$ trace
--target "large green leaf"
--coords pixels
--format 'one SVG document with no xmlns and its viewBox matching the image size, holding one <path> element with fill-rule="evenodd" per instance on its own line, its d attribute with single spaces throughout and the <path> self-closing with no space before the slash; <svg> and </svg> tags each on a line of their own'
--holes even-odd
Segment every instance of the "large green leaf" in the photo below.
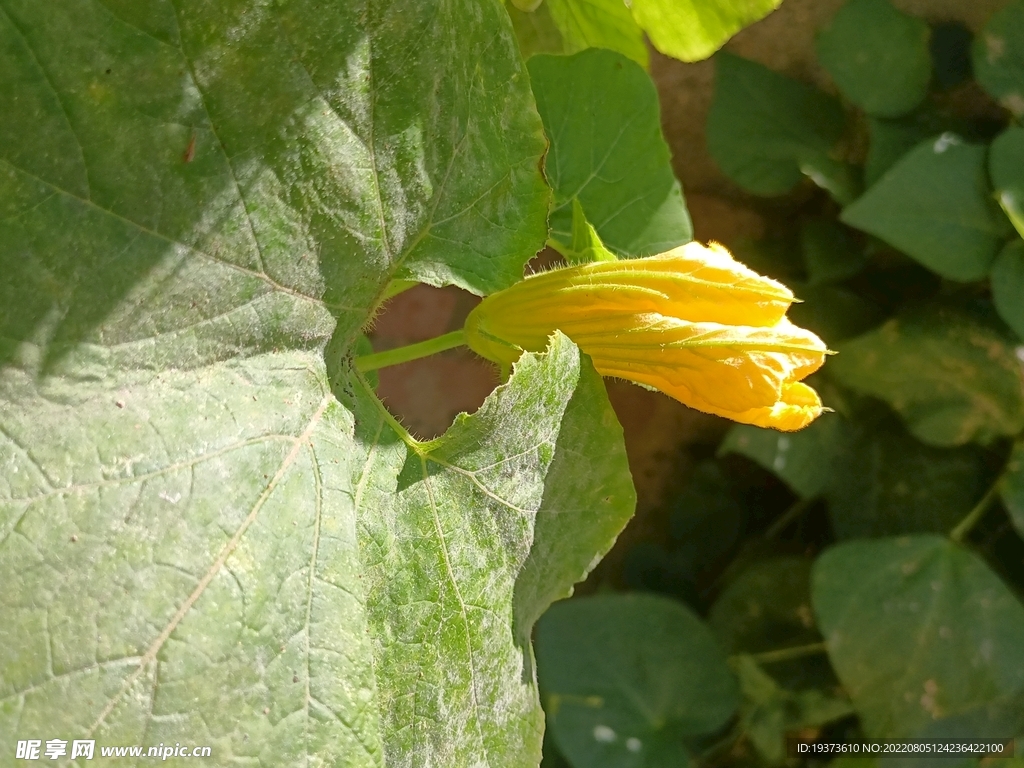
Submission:
<svg viewBox="0 0 1024 768">
<path fill-rule="evenodd" d="M 987 319 L 961 310 L 931 306 L 908 311 L 874 331 L 842 345 L 827 370 L 843 384 L 886 401 L 905 418 L 912 433 L 927 444 L 943 446 L 956 445 L 974 440 L 984 442 L 1001 435 L 1016 435 L 1024 426 L 1024 384 L 1015 341 L 1001 328 Z"/>
<path fill-rule="evenodd" d="M 911 111 L 921 103 L 926 96 L 932 69 L 929 48 L 929 28 L 926 22 L 898 11 L 886 0 L 848 0 L 825 30 L 818 34 L 816 48 L 819 60 L 832 77 L 843 94 L 870 115 L 881 117 L 898 117 Z"/>
<path fill-rule="evenodd" d="M 1024 128 L 1011 127 L 998 137 L 992 144 L 989 154 L 989 173 L 999 203 L 1022 238 L 1024 238 Z"/>
<path fill-rule="evenodd" d="M 966 281 L 979 280 L 986 276 L 1005 233 L 1005 221 L 993 204 L 986 169 L 986 147 L 966 143 L 952 133 L 921 143 L 891 168 L 858 200 L 844 209 L 841 218 L 844 223 L 879 237 L 942 276 L 952 280 Z"/>
<path fill-rule="evenodd" d="M 538 669 L 549 724 L 560 750 L 576 768 L 630 767 L 681 768 L 689 763 L 687 739 L 712 733 L 727 721 L 738 705 L 737 683 L 710 631 L 693 612 L 674 601 L 650 595 L 634 594 L 582 598 L 557 604 L 538 622 L 536 642 Z"/>
<path fill-rule="evenodd" d="M 1024 242 L 1018 240 L 1007 245 L 996 259 L 991 272 L 991 286 L 993 303 L 1000 316 L 1016 333 L 1020 338 L 1024 340 Z"/>
<path fill-rule="evenodd" d="M 10 475 L 20 481 L 4 507 L 4 548 L 0 572 L 8 586 L 2 605 L 3 732 L 95 735 L 102 743 L 195 742 L 211 744 L 220 765 L 247 754 L 279 766 L 309 759 L 370 765 L 491 762 L 529 766 L 539 750 L 540 715 L 529 672 L 529 623 L 606 549 L 632 504 L 627 483 L 599 481 L 603 491 L 565 503 L 566 468 L 551 459 L 563 450 L 587 450 L 578 431 L 594 418 L 592 401 L 603 393 L 601 382 L 563 338 L 545 359 L 526 359 L 505 389 L 434 444 L 409 444 L 362 383 L 345 375 L 335 383 L 343 403 L 335 401 L 310 354 L 288 353 L 211 366 L 189 373 L 140 374 L 122 381 L 122 390 L 55 383 L 35 393 L 30 377 L 13 371 L 4 380 L 4 395 L 24 389 L 23 410 L 4 419 L 13 461 Z M 612 531 L 595 550 L 564 535 L 566 525 L 578 530 L 597 511 L 601 531 Z M 93 435 L 104 435 L 100 461 L 69 465 L 68 456 L 90 455 Z M 62 441 L 48 444 L 30 439 L 59 423 L 69 427 Z M 95 404 L 73 412 L 59 400 L 71 397 Z M 558 425 L 574 421 L 576 430 L 560 436 Z M 624 478 L 621 445 L 613 461 Z"/>
<path fill-rule="evenodd" d="M 779 6 L 783 0 L 632 0 L 633 14 L 640 26 L 646 31 L 655 47 L 663 53 L 685 61 L 697 61 L 708 57 L 721 47 L 730 37 L 744 27 L 761 19 Z"/>
<path fill-rule="evenodd" d="M 804 84 L 781 75 L 757 63 L 726 53 L 721 53 L 715 58 L 716 76 L 714 96 L 707 122 L 708 146 L 710 154 L 725 174 L 745 189 L 759 195 L 780 195 L 790 191 L 806 174 L 825 187 L 828 183 L 825 171 L 833 168 L 835 162 L 829 155 L 841 136 L 844 128 L 844 114 L 836 100 Z"/>
<path fill-rule="evenodd" d="M 37 4 L 0 1 L 2 156 L 0 166 L 0 330 L 7 367 L 0 371 L 0 733 L 8 738 L 95 736 L 99 744 L 198 743 L 213 746 L 215 766 L 255 761 L 268 765 L 534 765 L 539 755 L 541 722 L 528 641 L 531 622 L 603 553 L 631 511 L 633 498 L 621 437 L 598 376 L 567 340 L 556 336 L 548 354 L 525 357 L 508 383 L 437 442 L 417 444 L 392 420 L 348 362 L 360 331 L 394 277 L 455 283 L 481 293 L 509 284 L 544 241 L 547 196 L 538 168 L 544 140 L 508 20 L 499 4 L 451 1 L 381 4 L 142 2 Z"/>
<path fill-rule="evenodd" d="M 716 636 L 729 653 L 757 653 L 808 644 L 821 639 L 815 630 L 810 604 L 810 561 L 801 557 L 775 557 L 753 563 L 725 588 L 712 606 L 709 616 L 709 623 Z"/>
<path fill-rule="evenodd" d="M 646 69 L 649 64 L 649 53 L 643 37 L 643 32 L 637 24 L 624 0 L 546 0 L 551 16 L 561 33 L 568 53 L 574 53 L 589 47 L 611 49 L 619 52 L 636 62 Z"/>
<path fill-rule="evenodd" d="M 973 721 L 973 734 L 990 733 L 1008 736 L 1024 715 L 1024 607 L 979 557 L 944 538 L 925 536 L 851 542 L 829 549 L 816 563 L 813 582 L 814 607 L 835 669 L 851 698 L 869 737 L 962 736 L 950 724 L 962 720 Z"/>
<path fill-rule="evenodd" d="M 570 57 L 534 56 L 528 64 L 539 111 L 551 143 L 544 168 L 555 195 L 555 206 L 551 216 L 552 236 L 568 247 L 572 241 L 572 202 L 575 197 L 606 247 L 619 256 L 641 256 L 662 252 L 692 239 L 692 228 L 680 186 L 673 174 L 668 147 L 661 133 L 657 93 L 649 76 L 634 62 L 611 50 L 589 49 Z"/>
<path fill-rule="evenodd" d="M 1007 6 L 995 14 L 975 40 L 972 51 L 975 76 L 987 92 L 1018 116 L 1024 115 L 1024 0 L 1012 0 Z"/>
<path fill-rule="evenodd" d="M 540 720 L 533 680 L 529 640 L 533 623 L 554 599 L 563 597 L 609 547 L 629 516 L 635 501 L 618 427 L 597 374 L 565 337 L 557 336 L 546 360 L 524 359 L 510 381 L 473 416 L 462 416 L 440 440 L 417 447 L 398 441 L 394 424 L 375 400 L 357 398 L 353 405 L 363 465 L 353 493 L 363 502 L 356 509 L 362 567 L 361 582 L 366 590 L 379 698 L 386 701 L 382 721 L 394 762 L 460 764 L 483 762 L 529 766 L 539 752 Z M 599 446 L 608 451 L 589 475 L 578 453 L 598 457 Z M 436 742 L 423 744 L 424 718 L 436 723 Z"/>
</svg>

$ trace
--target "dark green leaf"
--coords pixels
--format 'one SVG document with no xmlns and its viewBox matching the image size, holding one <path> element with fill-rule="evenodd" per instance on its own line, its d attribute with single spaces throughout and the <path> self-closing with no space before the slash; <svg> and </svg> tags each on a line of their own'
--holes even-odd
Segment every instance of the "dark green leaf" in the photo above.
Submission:
<svg viewBox="0 0 1024 768">
<path fill-rule="evenodd" d="M 944 277 L 962 281 L 978 280 L 986 276 L 1004 235 L 1004 223 L 993 206 L 985 165 L 986 147 L 965 143 L 953 134 L 944 134 L 936 139 L 924 142 L 907 154 L 859 199 L 843 210 L 842 222 L 879 237 Z"/>
<path fill-rule="evenodd" d="M 811 498 L 820 494 L 827 485 L 833 459 L 843 450 L 843 445 L 848 438 L 846 424 L 842 418 L 833 414 L 826 414 L 799 432 L 787 433 L 746 425 L 735 425 L 728 432 L 719 449 L 719 454 L 736 453 L 747 456 L 782 479 L 802 498 Z"/>
<path fill-rule="evenodd" d="M 716 79 L 714 97 L 707 122 L 708 150 L 725 174 L 745 189 L 760 195 L 781 195 L 791 190 L 806 172 L 827 176 L 821 169 L 835 162 L 828 156 L 842 135 L 845 115 L 837 101 L 809 86 L 778 74 L 759 64 L 722 52 L 716 58 Z"/>
<path fill-rule="evenodd" d="M 696 581 L 700 573 L 718 562 L 734 548 L 742 535 L 746 520 L 746 508 L 736 489 L 734 480 L 723 471 L 719 461 L 707 460 L 697 465 L 685 486 L 669 503 L 670 534 L 675 544 L 671 557 L 664 557 L 664 570 L 671 571 L 672 575 L 692 583 Z"/>
<path fill-rule="evenodd" d="M 1008 511 L 1010 518 L 1019 534 L 1024 538 L 1024 440 L 1018 440 L 1015 444 L 1006 467 L 1004 478 L 1000 486 L 1000 496 Z"/>
<path fill-rule="evenodd" d="M 44 350 L 48 365 L 83 340 L 110 365 L 191 367 L 237 354 L 300 346 L 313 349 L 333 330 L 349 347 L 382 288 L 393 277 L 457 284 L 480 294 L 514 283 L 544 238 L 547 194 L 537 166 L 545 144 L 504 10 L 494 4 L 470 26 L 454 25 L 440 3 L 400 6 L 376 18 L 402 17 L 398 26 L 369 21 L 349 3 L 325 11 L 305 0 L 272 10 L 259 5 L 227 49 L 215 30 L 234 30 L 249 3 L 238 0 L 230 13 L 201 2 L 133 10 L 116 23 L 106 6 L 62 6 L 58 14 L 29 3 L 0 16 L 2 70 L 0 140 L 7 149 L 0 166 L 0 361 L 21 352 Z"/>
<path fill-rule="evenodd" d="M 845 385 L 888 402 L 906 421 L 912 433 L 926 443 L 941 446 L 957 445 L 971 441 L 987 442 L 1000 435 L 1016 435 L 1024 426 L 1024 399 L 1021 366 L 1015 352 L 1016 344 L 1000 326 L 962 310 L 932 306 L 911 310 L 863 336 L 840 345 L 839 354 L 828 363 L 827 371 Z"/>
<path fill-rule="evenodd" d="M 560 750 L 576 768 L 633 767 L 684 768 L 689 762 L 686 740 L 718 730 L 733 715 L 738 703 L 737 684 L 714 637 L 697 616 L 677 602 L 654 596 L 635 594 L 581 598 L 556 604 L 538 622 L 536 633 L 538 672 L 549 724 Z"/>
<path fill-rule="evenodd" d="M 992 144 L 989 154 L 989 172 L 998 201 L 1019 234 L 1024 239 L 1024 128 L 1011 127 L 997 138 Z"/>
<path fill-rule="evenodd" d="M 1018 240 L 1007 245 L 994 263 L 991 276 L 992 300 L 1001 318 L 1016 332 L 1019 338 L 1024 339 L 1024 243 Z"/>
<path fill-rule="evenodd" d="M 959 21 L 948 21 L 935 24 L 932 29 L 929 45 L 935 77 L 938 85 L 944 89 L 951 89 L 970 79 L 973 73 L 971 58 L 971 46 L 973 37 L 971 31 Z"/>
<path fill-rule="evenodd" d="M 782 0 L 632 0 L 633 15 L 659 51 L 684 61 L 697 61 L 709 57 L 734 34 L 744 27 L 761 19 L 779 6 Z"/>
<path fill-rule="evenodd" d="M 590 47 L 614 50 L 633 60 L 645 69 L 649 67 L 649 53 L 641 30 L 623 0 L 547 0 L 546 4 L 550 9 L 550 15 L 560 31 L 565 43 L 566 53 L 574 53 Z"/>
<path fill-rule="evenodd" d="M 815 629 L 810 602 L 810 561 L 800 557 L 777 557 L 756 562 L 741 572 L 739 576 L 726 587 L 710 609 L 709 623 L 715 634 L 729 653 L 757 653 L 812 643 L 820 639 Z"/>
<path fill-rule="evenodd" d="M 634 62 L 611 50 L 589 49 L 570 57 L 536 56 L 528 62 L 539 110 L 551 143 L 545 162 L 546 175 L 555 193 L 555 207 L 551 217 L 552 236 L 565 245 L 571 244 L 572 200 L 577 197 L 588 219 L 607 248 L 619 256 L 642 256 L 665 251 L 691 240 L 692 229 L 679 184 L 671 170 L 669 150 L 661 134 L 657 93 L 648 75 Z"/>
<path fill-rule="evenodd" d="M 792 306 L 788 316 L 793 322 L 816 333 L 829 345 L 834 346 L 840 342 L 863 333 L 879 323 L 884 317 L 881 309 L 853 291 L 841 286 L 831 285 L 802 285 L 793 282 L 792 287 L 801 302 Z"/>
<path fill-rule="evenodd" d="M 886 0 L 848 0 L 836 15 L 830 25 L 817 36 L 816 49 L 820 63 L 829 73 L 843 94 L 867 113 L 879 117 L 898 117 L 915 109 L 925 98 L 931 76 L 931 59 L 929 49 L 929 28 L 926 22 L 898 11 Z"/>
<path fill-rule="evenodd" d="M 1024 692 L 1024 607 L 979 557 L 939 536 L 917 536 L 894 539 L 849 542 L 828 550 L 816 563 L 813 581 L 813 603 L 834 666 L 851 698 L 869 737 L 915 737 L 931 727 L 933 721 L 993 704 L 1006 703 Z"/>
<path fill-rule="evenodd" d="M 1005 107 L 1018 116 L 1024 115 L 1024 0 L 1012 0 L 1007 6 L 995 14 L 975 40 L 972 51 L 975 77 L 988 93 L 1001 102 Z"/>
<path fill-rule="evenodd" d="M 912 115 L 894 120 L 889 120 L 872 117 L 868 119 L 870 142 L 865 168 L 865 185 L 870 188 L 891 168 L 909 152 L 928 138 L 954 130 L 953 121 L 929 110 L 922 110 Z M 962 129 L 967 126 L 955 126 Z"/>
<path fill-rule="evenodd" d="M 801 246 L 807 269 L 809 281 L 811 285 L 843 281 L 859 273 L 867 263 L 867 258 L 862 247 L 849 229 L 830 219 L 819 218 L 805 222 L 801 228 Z"/>
<path fill-rule="evenodd" d="M 864 419 L 853 422 L 847 429 L 849 437 L 834 458 L 826 494 L 830 516 L 836 537 L 840 539 L 913 533 L 949 531 L 967 514 L 984 493 L 991 477 L 984 452 L 975 445 L 944 449 L 923 445 L 890 419 Z"/>
</svg>

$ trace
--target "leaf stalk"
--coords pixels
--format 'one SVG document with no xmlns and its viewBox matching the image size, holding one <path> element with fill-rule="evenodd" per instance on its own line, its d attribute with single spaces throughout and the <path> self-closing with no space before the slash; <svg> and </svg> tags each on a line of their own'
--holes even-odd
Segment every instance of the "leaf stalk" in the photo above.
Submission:
<svg viewBox="0 0 1024 768">
<path fill-rule="evenodd" d="M 950 531 L 949 538 L 956 543 L 961 543 L 965 537 L 983 517 L 993 502 L 1000 488 L 1004 475 L 1001 474 L 967 515 Z"/>
<path fill-rule="evenodd" d="M 389 350 L 362 356 L 355 358 L 355 365 L 358 371 L 364 373 L 415 360 L 462 346 L 466 344 L 464 332 L 460 329 L 434 338 Z"/>
</svg>

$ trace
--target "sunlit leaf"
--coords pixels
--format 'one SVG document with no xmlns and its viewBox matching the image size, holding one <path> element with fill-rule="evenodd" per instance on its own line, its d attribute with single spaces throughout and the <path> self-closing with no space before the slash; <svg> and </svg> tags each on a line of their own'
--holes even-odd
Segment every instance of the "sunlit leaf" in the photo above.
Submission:
<svg viewBox="0 0 1024 768">
<path fill-rule="evenodd" d="M 697 61 L 708 57 L 721 47 L 730 37 L 744 27 L 761 19 L 779 6 L 783 0 L 632 0 L 633 15 L 659 51 L 684 61 Z"/>
<path fill-rule="evenodd" d="M 212 765 L 537 765 L 543 724 L 528 645 L 532 622 L 606 551 L 634 505 L 621 435 L 599 377 L 571 343 L 557 335 L 546 353 L 524 357 L 508 383 L 437 442 L 415 443 L 350 368 L 362 329 L 395 279 L 422 280 L 488 293 L 514 282 L 544 241 L 548 196 L 539 168 L 545 142 L 508 17 L 498 3 L 277 4 L 183 2 L 5 5 L 0 16 L 0 130 L 6 147 L 0 168 L 0 532 L 0 733 L 21 738 L 95 738 L 100 744 L 204 744 L 213 747 Z"/>
<path fill-rule="evenodd" d="M 552 237 L 567 246 L 572 241 L 572 201 L 576 198 L 605 246 L 618 256 L 643 256 L 662 252 L 692 239 L 692 228 L 680 186 L 672 171 L 668 147 L 661 133 L 657 93 L 649 76 L 634 62 L 617 53 L 592 48 L 570 57 L 536 56 L 528 62 L 539 112 L 551 143 L 545 162 L 545 171 L 556 198 L 551 217 Z"/>
<path fill-rule="evenodd" d="M 604 48 L 616 51 L 631 59 L 646 69 L 649 64 L 649 56 L 643 33 L 623 0 L 547 0 L 551 16 L 561 33 L 566 45 L 566 53 L 574 53 L 589 47 Z"/>
</svg>

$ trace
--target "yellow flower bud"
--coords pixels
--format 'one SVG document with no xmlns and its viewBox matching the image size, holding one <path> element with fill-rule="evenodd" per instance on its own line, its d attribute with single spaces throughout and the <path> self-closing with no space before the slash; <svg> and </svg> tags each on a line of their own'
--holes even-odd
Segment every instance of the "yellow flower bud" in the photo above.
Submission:
<svg viewBox="0 0 1024 768">
<path fill-rule="evenodd" d="M 504 366 L 515 362 L 523 351 L 543 351 L 552 332 L 559 329 L 591 357 L 598 372 L 656 388 L 690 407 L 741 422 L 788 431 L 803 428 L 823 411 L 817 392 L 800 381 L 823 365 L 827 346 L 814 334 L 792 324 L 784 315 L 795 298 L 788 288 L 743 266 L 721 246 L 692 243 L 656 256 L 610 262 L 597 262 L 540 273 L 484 299 L 466 319 L 466 343 L 479 354 Z"/>
</svg>

